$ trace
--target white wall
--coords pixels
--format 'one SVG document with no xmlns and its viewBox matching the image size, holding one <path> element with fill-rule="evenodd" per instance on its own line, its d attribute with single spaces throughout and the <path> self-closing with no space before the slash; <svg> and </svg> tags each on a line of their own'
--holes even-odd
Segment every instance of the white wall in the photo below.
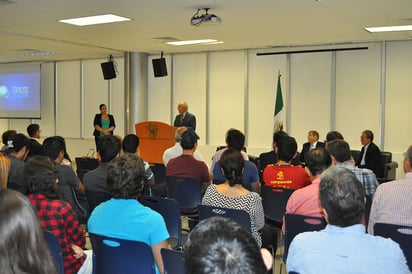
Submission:
<svg viewBox="0 0 412 274">
<path fill-rule="evenodd" d="M 297 139 L 300 148 L 306 140 L 307 132 L 313 129 L 318 130 L 322 141 L 329 130 L 340 130 L 353 149 L 360 149 L 359 136 L 364 129 L 371 129 L 375 134 L 375 142 L 386 151 L 392 151 L 394 160 L 402 162 L 402 154 L 411 143 L 412 128 L 407 119 L 411 114 L 408 102 L 412 102 L 412 79 L 412 41 L 367 44 L 368 50 L 256 56 L 257 52 L 267 52 L 272 50 L 244 50 L 166 55 L 168 77 L 154 78 L 150 59 L 148 63 L 148 119 L 171 123 L 177 113 L 176 106 L 180 100 L 188 101 L 190 111 L 197 116 L 197 131 L 201 138 L 199 149 L 209 160 L 218 145 L 223 145 L 226 131 L 233 127 L 244 131 L 247 138 L 248 153 L 256 155 L 271 148 L 273 117 L 278 70 L 282 75 L 281 80 L 285 110 L 286 130 Z M 94 148 L 92 121 L 100 103 L 105 103 L 116 119 L 116 134 L 123 135 L 127 133 L 125 127 L 125 98 L 122 57 L 117 57 L 119 77 L 110 81 L 103 80 L 100 65 L 104 60 L 79 60 L 66 62 L 46 63 L 42 65 L 42 118 L 38 120 L 1 119 L 0 131 L 12 128 L 25 133 L 27 125 L 32 122 L 40 123 L 44 137 L 58 134 L 67 138 L 69 152 L 74 157 L 86 154 L 89 148 Z M 401 165 L 396 177 L 403 177 Z"/>
</svg>

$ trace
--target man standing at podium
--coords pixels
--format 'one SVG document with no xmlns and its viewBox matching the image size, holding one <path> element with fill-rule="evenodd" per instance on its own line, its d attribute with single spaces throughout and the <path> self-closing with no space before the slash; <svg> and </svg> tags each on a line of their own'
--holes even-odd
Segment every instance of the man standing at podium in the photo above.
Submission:
<svg viewBox="0 0 412 274">
<path fill-rule="evenodd" d="M 188 129 L 196 130 L 196 116 L 188 112 L 188 105 L 187 103 L 182 101 L 181 103 L 180 101 L 177 108 L 179 113 L 175 118 L 174 123 L 175 128 L 176 127 L 180 127 L 184 126 Z"/>
</svg>

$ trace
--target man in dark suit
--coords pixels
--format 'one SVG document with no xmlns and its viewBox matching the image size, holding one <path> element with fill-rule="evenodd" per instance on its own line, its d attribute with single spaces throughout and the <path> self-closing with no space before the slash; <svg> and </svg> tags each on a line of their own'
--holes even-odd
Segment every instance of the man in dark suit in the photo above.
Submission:
<svg viewBox="0 0 412 274">
<path fill-rule="evenodd" d="M 40 128 L 38 124 L 30 124 L 27 128 L 27 132 L 30 138 L 28 140 L 28 144 L 29 152 L 27 156 L 27 159 L 35 155 L 40 155 L 43 153 L 42 150 L 42 146 L 40 142 L 39 141 L 41 132 Z"/>
<path fill-rule="evenodd" d="M 382 163 L 381 152 L 377 145 L 373 143 L 374 133 L 370 130 L 366 130 L 362 132 L 360 140 L 363 146 L 359 155 L 358 159 L 356 159 L 356 166 L 372 170 L 375 174 L 377 178 L 383 178 L 383 168 Z"/>
<path fill-rule="evenodd" d="M 175 116 L 174 125 L 176 127 L 181 127 L 183 126 L 187 128 L 187 129 L 191 129 L 195 130 L 196 128 L 196 116 L 188 112 L 188 104 L 185 102 L 180 102 L 177 107 L 179 114 Z"/>
<path fill-rule="evenodd" d="M 310 150 L 314 148 L 325 147 L 324 143 L 318 141 L 319 139 L 319 134 L 317 131 L 313 130 L 312 130 L 308 132 L 308 138 L 307 136 L 308 142 L 304 143 L 302 149 L 300 156 L 301 158 L 300 157 L 301 162 L 305 162 L 305 159 L 306 155 Z"/>
</svg>

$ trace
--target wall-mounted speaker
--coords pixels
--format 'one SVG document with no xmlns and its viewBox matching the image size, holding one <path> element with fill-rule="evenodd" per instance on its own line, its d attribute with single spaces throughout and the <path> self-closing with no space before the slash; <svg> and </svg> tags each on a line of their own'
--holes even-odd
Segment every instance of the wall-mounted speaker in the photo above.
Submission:
<svg viewBox="0 0 412 274">
<path fill-rule="evenodd" d="M 115 78 L 116 78 L 116 74 L 115 67 L 113 61 L 111 61 L 107 62 L 101 63 L 102 73 L 103 71 L 103 76 L 105 80 L 109 80 Z"/>
<path fill-rule="evenodd" d="M 166 62 L 165 58 L 160 58 L 156 59 L 152 59 L 153 69 L 154 73 L 154 77 L 163 77 L 168 75 L 167 72 Z"/>
</svg>

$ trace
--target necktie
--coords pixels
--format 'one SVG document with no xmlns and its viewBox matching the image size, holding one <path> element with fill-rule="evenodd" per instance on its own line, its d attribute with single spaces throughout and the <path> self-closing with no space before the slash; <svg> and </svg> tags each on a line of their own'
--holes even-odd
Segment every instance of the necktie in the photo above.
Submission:
<svg viewBox="0 0 412 274">
<path fill-rule="evenodd" d="M 183 126 L 183 114 L 181 114 L 180 117 L 180 126 Z"/>
</svg>

